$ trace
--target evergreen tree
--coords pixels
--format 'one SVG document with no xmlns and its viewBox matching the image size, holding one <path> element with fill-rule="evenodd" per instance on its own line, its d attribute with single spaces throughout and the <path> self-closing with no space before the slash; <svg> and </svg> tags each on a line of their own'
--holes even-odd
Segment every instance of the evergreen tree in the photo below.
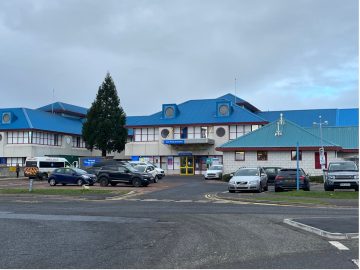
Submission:
<svg viewBox="0 0 360 270">
<path fill-rule="evenodd" d="M 92 150 L 95 148 L 102 150 L 102 156 L 106 156 L 106 153 L 113 151 L 121 152 L 125 147 L 127 136 L 127 130 L 124 126 L 126 123 L 126 115 L 121 106 L 120 107 L 120 102 L 114 82 L 109 73 L 107 73 L 104 81 L 98 90 L 96 98 L 88 112 L 86 117 L 86 121 L 83 125 L 82 131 L 82 135 L 86 145 L 87 149 Z"/>
</svg>

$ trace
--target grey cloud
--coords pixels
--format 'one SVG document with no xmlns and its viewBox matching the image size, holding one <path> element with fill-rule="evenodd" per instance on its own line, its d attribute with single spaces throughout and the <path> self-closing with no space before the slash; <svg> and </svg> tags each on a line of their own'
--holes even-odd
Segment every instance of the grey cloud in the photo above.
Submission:
<svg viewBox="0 0 360 270">
<path fill-rule="evenodd" d="M 0 101 L 0 107 L 19 106 L 36 107 L 52 101 L 52 89 L 55 88 L 56 100 L 89 107 L 107 71 L 113 75 L 124 108 L 128 115 L 149 114 L 160 110 L 162 103 L 178 103 L 191 99 L 216 97 L 234 90 L 234 76 L 238 78 L 238 95 L 261 109 L 289 109 L 300 107 L 294 100 L 304 98 L 301 94 L 305 87 L 307 92 L 316 91 L 320 88 L 337 90 L 321 97 L 313 97 L 300 105 L 302 109 L 309 107 L 358 107 L 357 98 L 343 98 L 344 94 L 358 97 L 358 3 L 354 0 L 298 0 L 294 1 L 282 0 L 192 1 L 188 0 L 176 1 L 83 1 L 67 0 L 57 1 L 0 1 L 0 91 L 7 94 Z M 287 101 L 279 104 L 278 100 L 268 96 L 281 98 Z"/>
</svg>

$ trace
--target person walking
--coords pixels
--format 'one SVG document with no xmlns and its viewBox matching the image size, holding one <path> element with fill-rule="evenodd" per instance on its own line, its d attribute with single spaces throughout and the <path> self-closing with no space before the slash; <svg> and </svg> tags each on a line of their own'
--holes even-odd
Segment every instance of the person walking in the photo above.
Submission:
<svg viewBox="0 0 360 270">
<path fill-rule="evenodd" d="M 18 163 L 16 165 L 16 173 L 18 179 L 19 177 L 20 167 Z"/>
</svg>

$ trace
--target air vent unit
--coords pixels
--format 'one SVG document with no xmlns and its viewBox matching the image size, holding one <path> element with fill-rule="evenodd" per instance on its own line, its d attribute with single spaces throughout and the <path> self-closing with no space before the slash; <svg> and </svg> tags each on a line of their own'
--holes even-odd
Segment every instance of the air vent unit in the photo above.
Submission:
<svg viewBox="0 0 360 270">
<path fill-rule="evenodd" d="M 219 117 L 226 117 L 230 115 L 231 115 L 232 111 L 231 101 L 221 101 L 216 103 L 216 116 Z"/>
<path fill-rule="evenodd" d="M 6 112 L 2 113 L 2 119 L 1 117 L 2 121 L 2 124 L 10 124 L 12 120 L 12 113 L 10 112 Z"/>
<path fill-rule="evenodd" d="M 163 104 L 162 108 L 162 112 L 163 118 L 167 119 L 171 119 L 176 117 L 178 113 L 178 109 L 176 104 Z"/>
</svg>

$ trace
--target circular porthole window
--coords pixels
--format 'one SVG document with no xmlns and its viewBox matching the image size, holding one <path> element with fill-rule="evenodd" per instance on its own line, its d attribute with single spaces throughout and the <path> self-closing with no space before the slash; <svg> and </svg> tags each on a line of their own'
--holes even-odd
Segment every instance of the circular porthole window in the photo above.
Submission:
<svg viewBox="0 0 360 270">
<path fill-rule="evenodd" d="M 165 116 L 168 117 L 173 117 L 174 115 L 174 108 L 173 107 L 169 107 L 165 109 Z"/>
<path fill-rule="evenodd" d="M 8 113 L 4 113 L 2 117 L 2 122 L 4 123 L 8 123 L 10 120 L 10 114 Z"/>
<path fill-rule="evenodd" d="M 169 130 L 167 129 L 163 129 L 161 132 L 161 137 L 163 138 L 167 138 L 169 134 Z"/>
<path fill-rule="evenodd" d="M 222 105 L 219 107 L 219 111 L 220 115 L 227 115 L 229 112 L 229 107 L 226 105 Z"/>
<path fill-rule="evenodd" d="M 225 129 L 222 127 L 220 127 L 216 129 L 216 135 L 219 137 L 223 137 L 225 134 Z"/>
</svg>

